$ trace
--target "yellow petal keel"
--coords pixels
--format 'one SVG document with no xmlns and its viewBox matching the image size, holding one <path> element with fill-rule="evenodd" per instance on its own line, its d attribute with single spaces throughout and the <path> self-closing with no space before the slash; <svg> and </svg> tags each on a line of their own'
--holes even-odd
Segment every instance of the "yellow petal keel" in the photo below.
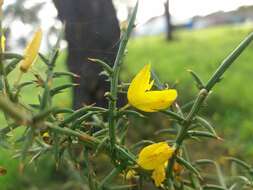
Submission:
<svg viewBox="0 0 253 190">
<path fill-rule="evenodd" d="M 165 168 L 164 165 L 162 165 L 158 167 L 152 172 L 152 176 L 151 176 L 154 181 L 156 186 L 159 187 L 160 187 L 162 183 L 166 178 Z"/>
</svg>

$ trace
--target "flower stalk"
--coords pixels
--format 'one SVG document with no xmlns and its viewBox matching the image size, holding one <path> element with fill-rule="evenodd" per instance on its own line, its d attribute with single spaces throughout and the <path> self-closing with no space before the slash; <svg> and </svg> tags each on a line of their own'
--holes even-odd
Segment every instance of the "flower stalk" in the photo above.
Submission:
<svg viewBox="0 0 253 190">
<path fill-rule="evenodd" d="M 108 119 L 109 125 L 109 136 L 112 154 L 114 159 L 115 153 L 116 135 L 115 132 L 116 121 L 117 111 L 117 103 L 118 87 L 120 70 L 126 47 L 132 31 L 133 29 L 138 7 L 138 2 L 137 0 L 132 16 L 131 16 L 129 25 L 126 32 L 123 34 L 117 55 L 114 63 L 112 76 L 111 77 L 110 84 L 111 82 L 110 89 L 110 94 L 111 98 L 109 100 L 109 121 Z"/>
</svg>

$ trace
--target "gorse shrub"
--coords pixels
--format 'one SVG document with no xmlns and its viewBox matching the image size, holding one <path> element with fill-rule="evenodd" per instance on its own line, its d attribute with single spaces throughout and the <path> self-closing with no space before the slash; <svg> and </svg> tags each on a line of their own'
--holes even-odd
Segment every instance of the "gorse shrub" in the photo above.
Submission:
<svg viewBox="0 0 253 190">
<path fill-rule="evenodd" d="M 194 146 L 188 150 L 184 145 L 191 140 L 198 140 L 204 138 L 211 138 L 222 142 L 212 126 L 205 119 L 198 115 L 200 109 L 214 87 L 220 80 L 224 73 L 249 44 L 253 38 L 253 33 L 244 39 L 239 45 L 221 64 L 205 85 L 196 72 L 190 71 L 199 90 L 195 100 L 180 106 L 176 99 L 179 95 L 177 90 L 165 88 L 152 70 L 150 64 L 146 65 L 133 79 L 129 84 L 119 82 L 119 76 L 127 43 L 134 25 L 138 4 L 137 2 L 127 28 L 122 35 L 119 49 L 113 68 L 101 60 L 91 59 L 102 67 L 110 83 L 110 91 L 105 94 L 108 101 L 108 108 L 104 108 L 93 105 L 86 105 L 78 110 L 74 110 L 67 108 L 57 108 L 52 105 L 52 99 L 63 90 L 74 86 L 76 84 L 63 84 L 54 88 L 53 80 L 66 76 L 79 77 L 69 72 L 54 72 L 55 65 L 59 52 L 59 45 L 60 37 L 49 57 L 38 53 L 42 37 L 42 30 L 38 29 L 22 56 L 4 51 L 5 41 L 1 31 L 0 66 L 0 107 L 3 111 L 8 126 L 0 129 L 0 138 L 1 146 L 8 149 L 18 147 L 19 149 L 15 156 L 20 159 L 20 169 L 24 170 L 27 164 L 34 162 L 46 153 L 54 156 L 56 164 L 73 164 L 74 168 L 81 171 L 79 175 L 85 179 L 83 186 L 87 185 L 91 190 L 104 189 L 151 189 L 151 188 L 180 190 L 185 189 L 219 189 L 223 190 L 242 189 L 253 189 L 253 167 L 239 159 L 233 158 L 226 159 L 238 165 L 238 172 L 234 172 L 232 176 L 224 175 L 219 164 L 209 159 L 193 160 L 189 158 L 188 153 L 194 152 Z M 148 113 L 159 112 L 170 118 L 174 125 L 168 125 L 168 129 L 162 129 L 158 134 L 169 133 L 175 134 L 175 138 L 168 139 L 158 142 L 140 139 L 137 143 L 129 146 L 126 136 L 129 128 L 128 117 L 133 116 L 143 118 L 148 117 Z M 21 100 L 22 88 L 34 84 L 43 90 L 39 97 L 39 103 L 25 105 Z M 35 81 L 22 82 L 22 76 L 29 72 L 38 55 L 47 68 L 45 76 L 37 76 Z M 100 155 L 107 155 L 113 167 L 101 181 L 101 172 L 94 169 L 92 162 L 99 162 Z M 12 139 L 7 135 L 18 128 L 24 128 L 23 133 L 14 146 L 9 143 Z M 117 107 L 117 98 L 119 93 L 126 94 L 129 103 L 123 107 Z M 9 82 L 8 75 L 15 69 L 19 70 L 19 76 L 12 86 Z M 200 166 L 205 164 L 212 164 L 218 173 L 202 172 Z M 7 168 L 0 167 L 0 176 L 5 174 Z M 187 106 L 190 111 L 184 111 Z"/>
</svg>

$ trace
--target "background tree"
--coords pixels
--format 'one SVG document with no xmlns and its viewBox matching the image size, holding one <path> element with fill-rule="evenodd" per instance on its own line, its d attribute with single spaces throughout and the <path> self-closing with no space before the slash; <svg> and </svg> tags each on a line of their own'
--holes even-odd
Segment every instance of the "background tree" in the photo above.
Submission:
<svg viewBox="0 0 253 190">
<path fill-rule="evenodd" d="M 165 13 L 167 28 L 167 35 L 166 33 L 167 40 L 172 40 L 173 38 L 172 33 L 173 27 L 171 23 L 170 7 L 169 0 L 166 0 L 164 4 L 165 9 Z"/>
<path fill-rule="evenodd" d="M 99 75 L 100 67 L 94 63 L 90 62 L 87 58 L 93 58 L 100 59 L 112 65 L 115 59 L 116 53 L 118 48 L 118 44 L 120 36 L 120 29 L 113 4 L 111 0 L 75 0 L 75 2 L 68 0 L 53 0 L 58 11 L 58 16 L 65 24 L 65 36 L 68 43 L 68 56 L 67 63 L 70 71 L 75 73 L 81 76 L 81 78 L 73 82 L 80 84 L 79 86 L 74 88 L 74 100 L 73 104 L 74 108 L 79 108 L 83 103 L 87 104 L 96 103 L 101 106 L 104 106 L 106 102 L 105 99 L 104 94 L 108 89 L 108 83 Z"/>
</svg>

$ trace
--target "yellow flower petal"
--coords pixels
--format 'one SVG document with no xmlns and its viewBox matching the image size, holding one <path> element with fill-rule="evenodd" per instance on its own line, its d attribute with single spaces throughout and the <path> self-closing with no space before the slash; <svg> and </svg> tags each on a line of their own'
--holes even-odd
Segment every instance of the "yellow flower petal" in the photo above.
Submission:
<svg viewBox="0 0 253 190">
<path fill-rule="evenodd" d="M 6 51 L 5 50 L 5 47 L 6 39 L 4 35 L 2 35 L 1 38 L 1 42 L 2 52 Z"/>
<path fill-rule="evenodd" d="M 155 112 L 160 110 L 167 109 L 174 102 L 177 97 L 177 91 L 172 89 L 168 89 L 159 91 L 150 91 L 153 85 L 154 81 L 150 81 L 151 74 L 150 71 L 151 65 L 149 64 L 145 65 L 143 69 L 135 76 L 130 85 L 128 91 L 127 95 L 130 106 L 131 105 L 135 107 L 140 110 L 147 112 Z"/>
<path fill-rule="evenodd" d="M 162 165 L 158 167 L 152 172 L 152 179 L 154 180 L 155 184 L 157 187 L 161 186 L 162 182 L 165 180 L 166 176 L 165 169 L 164 165 Z"/>
<path fill-rule="evenodd" d="M 137 102 L 135 102 L 135 107 L 136 107 L 141 110 L 147 112 L 153 112 L 166 109 L 174 102 L 177 96 L 177 92 L 176 90 L 168 89 L 170 90 L 154 91 L 149 91 L 145 93 L 142 97 L 142 99 Z"/>
<path fill-rule="evenodd" d="M 143 69 L 138 73 L 132 81 L 129 87 L 128 92 L 128 100 L 132 100 L 134 101 L 136 94 L 142 93 L 152 88 L 152 87 L 149 82 L 150 80 L 150 75 L 151 77 L 150 70 L 151 66 L 150 64 L 146 64 Z"/>
<path fill-rule="evenodd" d="M 127 172 L 126 177 L 126 179 L 129 180 L 135 177 L 136 173 L 135 170 L 131 169 Z"/>
<path fill-rule="evenodd" d="M 164 165 L 172 155 L 174 151 L 174 148 L 170 147 L 166 142 L 159 142 L 161 143 L 157 143 L 144 147 L 139 154 L 139 155 L 137 163 L 143 168 L 147 170 L 152 170 L 162 165 L 164 166 Z"/>
<path fill-rule="evenodd" d="M 27 72 L 28 70 L 36 59 L 38 54 L 42 38 L 42 30 L 40 29 L 38 29 L 34 35 L 33 39 L 32 40 L 27 46 L 24 53 L 24 58 L 20 63 L 20 70 L 23 72 Z"/>
</svg>

